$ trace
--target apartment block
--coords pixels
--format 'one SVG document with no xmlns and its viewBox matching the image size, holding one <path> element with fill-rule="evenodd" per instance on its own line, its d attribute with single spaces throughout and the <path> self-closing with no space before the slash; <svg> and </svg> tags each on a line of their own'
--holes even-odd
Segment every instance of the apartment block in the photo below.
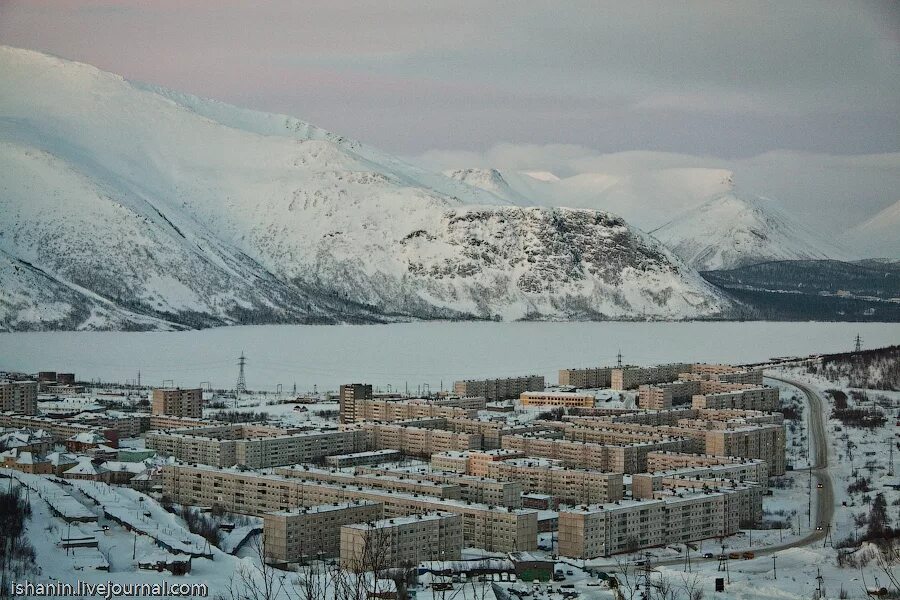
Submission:
<svg viewBox="0 0 900 600">
<path fill-rule="evenodd" d="M 338 485 L 317 481 L 204 466 L 166 465 L 163 469 L 163 490 L 178 503 L 209 506 L 218 505 L 228 511 L 255 515 L 301 507 L 361 500 L 383 503 L 385 518 L 392 518 L 431 512 L 449 512 L 461 515 L 463 520 L 463 535 L 466 545 L 485 549 L 492 552 L 509 552 L 519 550 L 532 550 L 537 548 L 537 511 L 525 509 L 497 508 L 486 505 L 353 485 Z"/>
<path fill-rule="evenodd" d="M 546 406 L 557 406 L 571 408 L 590 408 L 594 406 L 595 402 L 595 396 L 588 394 L 582 394 L 567 392 L 525 392 L 520 395 L 520 403 L 523 407 Z"/>
<path fill-rule="evenodd" d="M 0 411 L 26 415 L 37 415 L 37 403 L 38 383 L 34 381 L 0 380 Z"/>
<path fill-rule="evenodd" d="M 488 401 L 504 400 L 518 398 L 523 392 L 534 391 L 543 391 L 545 387 L 544 376 L 530 375 L 521 377 L 455 381 L 454 386 L 454 393 L 459 396 L 476 396 L 483 397 Z"/>
<path fill-rule="evenodd" d="M 189 389 L 173 388 L 157 388 L 152 390 L 151 407 L 151 414 L 202 419 L 202 390 L 198 388 Z"/>
<path fill-rule="evenodd" d="M 325 464 L 334 468 L 344 468 L 365 465 L 371 465 L 402 460 L 403 454 L 397 450 L 389 449 L 366 451 L 354 453 L 329 456 L 325 457 Z"/>
<path fill-rule="evenodd" d="M 427 457 L 435 453 L 443 452 L 451 450 L 460 450 L 477 449 L 481 447 L 481 438 L 479 434 L 457 433 L 440 429 L 435 429 L 397 424 L 388 424 L 364 422 L 357 425 L 359 431 L 363 431 L 365 435 L 367 450 L 394 449 L 408 455 Z"/>
<path fill-rule="evenodd" d="M 10 412 L 5 412 L 0 415 L 0 427 L 20 429 L 26 428 L 35 429 L 41 429 L 52 435 L 55 441 L 61 442 L 77 434 L 92 432 L 94 428 L 80 423 L 76 423 L 64 420 L 57 420 L 44 417 L 33 416 Z"/>
<path fill-rule="evenodd" d="M 617 390 L 635 389 L 641 385 L 675 381 L 681 373 L 690 372 L 692 365 L 688 363 L 674 363 L 649 367 L 630 366 L 611 369 L 611 388 Z"/>
<path fill-rule="evenodd" d="M 522 494 L 524 490 L 522 484 L 516 481 L 502 481 L 492 478 L 476 476 L 447 471 L 432 470 L 426 467 L 398 470 L 370 467 L 359 467 L 356 473 L 389 475 L 401 478 L 413 478 L 424 479 L 435 482 L 454 485 L 460 487 L 460 498 L 465 501 L 480 503 L 492 506 L 500 506 L 518 508 L 522 506 Z"/>
<path fill-rule="evenodd" d="M 718 384 L 723 387 L 732 388 L 716 392 L 712 391 L 694 395 L 692 399 L 692 407 L 699 409 L 732 409 L 766 411 L 770 412 L 776 410 L 779 403 L 779 388 L 756 386 L 749 384 Z"/>
<path fill-rule="evenodd" d="M 577 468 L 628 473 L 642 472 L 646 470 L 646 455 L 650 452 L 662 450 L 681 451 L 684 445 L 684 440 L 677 438 L 663 439 L 625 444 L 608 444 L 523 435 L 521 436 L 508 436 L 503 439 L 504 448 L 519 451 L 530 457 L 542 457 L 561 461 L 564 466 Z"/>
<path fill-rule="evenodd" d="M 602 472 L 591 470 L 569 468 L 557 465 L 548 460 L 532 459 L 513 459 L 491 463 L 488 468 L 488 475 L 494 479 L 504 481 L 514 481 L 521 484 L 526 493 L 546 494 L 552 496 L 557 503 L 574 504 L 589 504 L 609 502 L 622 499 L 624 490 L 622 473 Z"/>
<path fill-rule="evenodd" d="M 729 491 L 709 491 L 703 492 L 683 491 L 678 493 L 662 492 L 657 498 L 641 500 L 624 500 L 613 503 L 559 511 L 559 553 L 564 556 L 587 559 L 657 546 L 667 543 L 685 542 L 730 535 L 739 530 L 738 512 L 727 514 L 726 501 Z"/>
<path fill-rule="evenodd" d="M 725 493 L 724 507 L 726 519 L 737 519 L 738 524 L 758 523 L 762 517 L 762 501 L 764 488 L 754 483 L 742 483 L 732 479 L 719 478 L 697 475 L 686 475 L 675 471 L 647 474 L 636 474 L 632 476 L 632 498 L 637 499 L 665 497 L 665 491 L 678 493 L 684 490 L 705 491 L 719 491 Z"/>
<path fill-rule="evenodd" d="M 461 516 L 453 513 L 437 512 L 385 519 L 378 521 L 345 525 L 340 528 L 340 548 L 341 566 L 353 572 L 378 571 L 389 568 L 414 566 L 423 561 L 437 561 L 460 560 L 463 543 L 463 525 Z"/>
<path fill-rule="evenodd" d="M 448 430 L 460 433 L 480 434 L 482 441 L 482 448 L 486 450 L 497 449 L 501 447 L 501 440 L 504 435 L 512 435 L 536 431 L 541 429 L 532 425 L 511 425 L 502 420 L 490 420 L 467 418 L 448 418 L 444 427 Z"/>
<path fill-rule="evenodd" d="M 763 373 L 762 369 L 748 369 L 722 364 L 706 364 L 698 363 L 691 365 L 690 369 L 685 372 L 698 377 L 702 379 L 713 380 L 726 383 L 738 383 L 759 385 L 763 385 Z"/>
<path fill-rule="evenodd" d="M 299 478 L 316 481 L 321 481 L 338 485 L 348 485 L 363 486 L 412 494 L 419 494 L 448 499 L 461 499 L 461 491 L 459 486 L 446 483 L 437 483 L 427 479 L 411 477 L 398 477 L 394 475 L 351 473 L 326 469 L 321 469 L 305 465 L 304 466 L 275 468 L 275 473 L 290 478 Z"/>
<path fill-rule="evenodd" d="M 560 369 L 558 378 L 560 386 L 569 386 L 581 389 L 596 388 L 608 388 L 611 384 L 612 367 L 596 367 L 594 368 L 582 368 Z"/>
<path fill-rule="evenodd" d="M 765 461 L 757 459 L 749 459 L 737 457 L 671 452 L 650 452 L 647 456 L 648 473 L 675 471 L 694 475 L 699 474 L 729 478 L 741 481 L 753 481 L 765 486 L 769 476 L 769 467 Z"/>
<path fill-rule="evenodd" d="M 659 410 L 671 408 L 674 403 L 686 402 L 690 401 L 693 395 L 700 393 L 701 389 L 701 382 L 693 380 L 654 384 L 639 385 L 639 407 L 646 410 Z"/>
<path fill-rule="evenodd" d="M 354 453 L 366 449 L 366 434 L 358 430 L 335 431 L 331 430 L 317 430 L 288 433 L 279 428 L 247 425 L 222 425 L 167 431 L 151 431 L 145 436 L 146 447 L 154 449 L 162 455 L 172 456 L 184 462 L 223 467 L 238 465 L 255 469 L 316 461 L 330 455 Z"/>
<path fill-rule="evenodd" d="M 569 417 L 564 423 L 572 423 L 577 427 L 563 429 L 567 438 L 573 437 L 586 440 L 612 440 L 607 430 L 618 430 L 624 435 L 665 436 L 682 440 L 680 449 L 671 443 L 669 447 L 652 449 L 763 459 L 768 463 L 772 475 L 783 475 L 785 466 L 785 435 L 781 416 L 768 413 L 738 412 L 739 417 L 729 418 L 732 414 L 726 409 L 704 409 L 699 412 L 706 418 L 688 419 L 679 419 L 675 425 L 649 425 L 616 422 L 594 417 Z M 585 429 L 597 429 L 603 433 L 597 434 L 587 433 Z"/>
<path fill-rule="evenodd" d="M 340 386 L 339 391 L 340 417 L 342 423 L 350 423 L 356 421 L 356 406 L 358 401 L 364 403 L 364 401 L 373 399 L 372 386 L 369 384 L 356 383 L 354 384 L 344 384 Z"/>
<path fill-rule="evenodd" d="M 485 402 L 483 398 L 475 398 L 464 401 L 465 406 L 455 406 L 453 402 L 445 402 L 429 401 L 418 399 L 364 399 L 348 400 L 341 403 L 341 423 L 347 423 L 369 421 L 393 422 L 413 419 L 436 418 L 477 418 L 478 410 L 484 408 Z"/>
<path fill-rule="evenodd" d="M 287 510 L 269 512 L 262 515 L 263 519 L 264 551 L 267 560 L 273 562 L 302 562 L 320 557 L 335 557 L 340 555 L 340 535 L 341 527 L 348 524 L 376 521 L 383 517 L 383 507 L 380 503 L 364 500 L 348 501 Z"/>
</svg>

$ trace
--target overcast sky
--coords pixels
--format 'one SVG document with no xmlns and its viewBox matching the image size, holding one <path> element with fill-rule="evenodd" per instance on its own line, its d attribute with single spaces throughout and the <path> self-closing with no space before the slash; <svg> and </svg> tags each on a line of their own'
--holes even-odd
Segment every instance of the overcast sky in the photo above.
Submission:
<svg viewBox="0 0 900 600">
<path fill-rule="evenodd" d="M 412 155 L 434 149 L 484 151 L 503 141 L 518 144 L 578 144 L 603 153 L 630 150 L 664 151 L 733 159 L 779 150 L 832 154 L 863 154 L 900 151 L 900 3 L 892 2 L 647 2 L 407 1 L 279 0 L 252 4 L 225 1 L 79 2 L 0 1 L 0 42 L 83 61 L 131 78 L 263 110 L 284 112 L 397 153 Z"/>
</svg>

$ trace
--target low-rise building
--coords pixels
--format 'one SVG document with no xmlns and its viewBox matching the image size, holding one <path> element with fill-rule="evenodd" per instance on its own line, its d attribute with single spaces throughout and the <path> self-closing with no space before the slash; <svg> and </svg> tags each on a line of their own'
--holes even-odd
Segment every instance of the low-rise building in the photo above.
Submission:
<svg viewBox="0 0 900 600">
<path fill-rule="evenodd" d="M 590 408 L 594 406 L 595 402 L 595 397 L 590 394 L 581 394 L 569 392 L 525 392 L 520 395 L 520 402 L 523 407 L 546 406 L 557 406 L 569 408 Z"/>
</svg>

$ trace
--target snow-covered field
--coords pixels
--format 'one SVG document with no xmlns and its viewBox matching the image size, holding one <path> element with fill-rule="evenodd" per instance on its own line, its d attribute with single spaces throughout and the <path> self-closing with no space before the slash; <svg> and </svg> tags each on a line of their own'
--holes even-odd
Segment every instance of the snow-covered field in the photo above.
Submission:
<svg viewBox="0 0 900 600">
<path fill-rule="evenodd" d="M 557 381 L 557 369 L 615 364 L 619 349 L 626 363 L 647 364 L 685 360 L 738 363 L 764 360 L 770 357 L 850 350 L 855 334 L 860 333 L 867 347 L 885 346 L 900 339 L 900 324 L 860 323 L 683 322 L 610 322 L 564 323 L 560 322 L 474 323 L 431 322 L 368 326 L 252 326 L 165 333 L 75 332 L 43 333 L 0 333 L 0 368 L 33 372 L 49 368 L 73 371 L 81 378 L 124 382 L 142 373 L 143 381 L 156 386 L 169 378 L 182 387 L 209 381 L 213 387 L 233 388 L 237 375 L 237 359 L 242 351 L 248 356 L 247 383 L 250 388 L 274 390 L 279 383 L 289 390 L 295 382 L 299 391 L 335 389 L 344 382 L 359 381 L 413 391 L 426 382 L 432 391 L 450 388 L 454 379 L 521 375 L 532 372 L 544 375 L 551 384 Z"/>
</svg>

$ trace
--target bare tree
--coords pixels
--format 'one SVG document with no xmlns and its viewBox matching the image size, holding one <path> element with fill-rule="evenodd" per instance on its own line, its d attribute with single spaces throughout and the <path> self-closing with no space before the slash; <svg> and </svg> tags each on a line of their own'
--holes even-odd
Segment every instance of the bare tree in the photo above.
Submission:
<svg viewBox="0 0 900 600">
<path fill-rule="evenodd" d="M 274 600 L 280 596 L 284 588 L 284 574 L 268 564 L 265 546 L 265 538 L 264 533 L 251 541 L 249 546 L 253 551 L 253 556 L 251 562 L 244 561 L 234 570 L 226 587 L 226 593 L 218 596 L 217 600 Z"/>
</svg>

